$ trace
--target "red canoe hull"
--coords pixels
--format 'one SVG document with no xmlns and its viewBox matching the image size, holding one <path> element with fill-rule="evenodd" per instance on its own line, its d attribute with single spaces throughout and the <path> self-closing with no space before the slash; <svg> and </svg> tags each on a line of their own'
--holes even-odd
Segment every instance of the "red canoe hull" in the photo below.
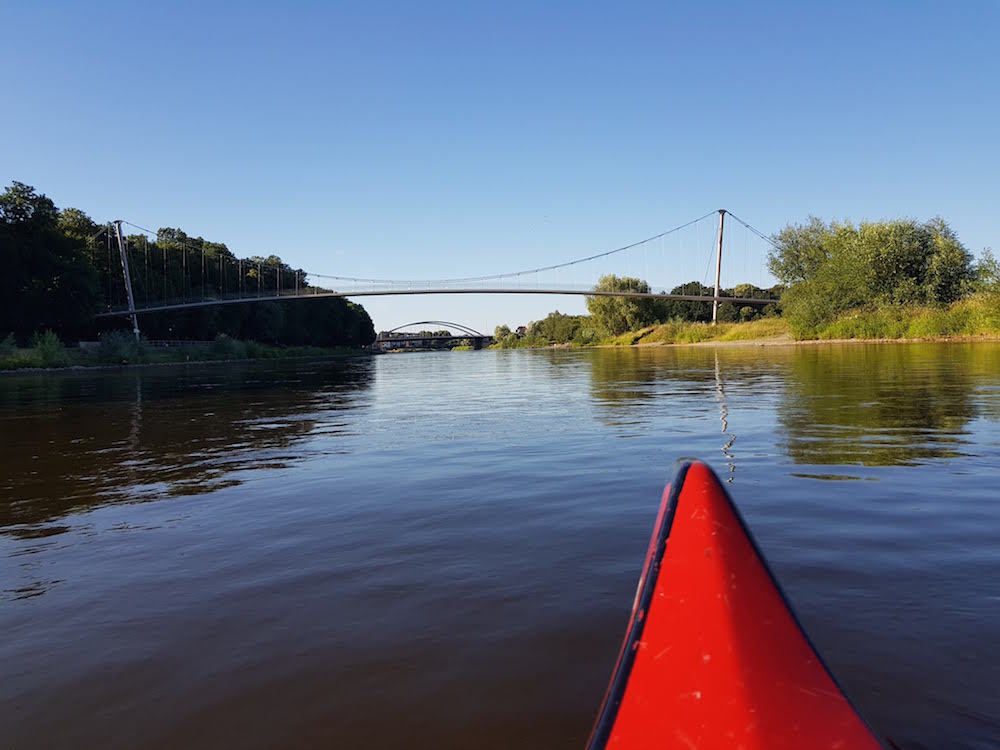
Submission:
<svg viewBox="0 0 1000 750">
<path fill-rule="evenodd" d="M 730 498 L 711 470 L 701 462 L 683 464 L 664 493 L 623 648 L 589 745 L 590 750 L 613 748 L 791 750 L 822 748 L 846 750 L 878 750 L 884 748 L 838 686 L 802 630 Z"/>
</svg>

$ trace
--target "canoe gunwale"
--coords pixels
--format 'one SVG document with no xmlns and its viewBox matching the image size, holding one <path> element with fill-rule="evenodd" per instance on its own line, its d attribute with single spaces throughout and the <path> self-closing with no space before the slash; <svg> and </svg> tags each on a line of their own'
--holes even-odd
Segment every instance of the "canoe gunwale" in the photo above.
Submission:
<svg viewBox="0 0 1000 750">
<path fill-rule="evenodd" d="M 645 626 L 646 618 L 655 590 L 658 576 L 677 505 L 678 498 L 692 460 L 681 460 L 676 467 L 669 488 L 669 494 L 659 513 L 639 584 L 627 631 L 600 711 L 587 746 L 587 750 L 601 750 L 605 747 L 612 730 L 626 690 L 640 640 Z"/>
</svg>

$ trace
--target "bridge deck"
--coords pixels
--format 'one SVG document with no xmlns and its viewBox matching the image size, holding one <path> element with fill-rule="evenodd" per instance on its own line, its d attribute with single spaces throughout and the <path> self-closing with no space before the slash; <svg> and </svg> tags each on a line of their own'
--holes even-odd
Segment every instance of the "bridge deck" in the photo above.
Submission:
<svg viewBox="0 0 1000 750">
<path fill-rule="evenodd" d="M 570 295 L 577 296 L 614 297 L 702 302 L 712 303 L 715 298 L 707 296 L 606 291 L 527 288 L 439 288 L 433 289 L 380 290 L 356 291 L 333 291 L 265 296 L 249 296 L 220 298 L 135 308 L 137 313 L 159 312 L 206 307 L 220 305 L 254 302 L 299 300 L 335 297 L 345 298 L 376 296 L 475 294 Z M 720 297 L 717 301 L 749 306 L 773 304 L 778 301 L 771 299 Z M 127 310 L 118 310 L 97 314 L 98 318 L 125 316 L 131 313 Z"/>
</svg>

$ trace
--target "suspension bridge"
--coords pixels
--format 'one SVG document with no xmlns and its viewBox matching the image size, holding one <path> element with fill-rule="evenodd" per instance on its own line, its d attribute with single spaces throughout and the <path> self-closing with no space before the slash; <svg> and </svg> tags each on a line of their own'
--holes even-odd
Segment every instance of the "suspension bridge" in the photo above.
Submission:
<svg viewBox="0 0 1000 750">
<path fill-rule="evenodd" d="M 765 234 L 723 208 L 630 244 L 562 262 L 512 272 L 439 279 L 395 279 L 356 277 L 295 269 L 276 258 L 238 258 L 223 245 L 190 238 L 174 229 L 155 232 L 125 220 L 114 221 L 107 230 L 109 309 L 98 314 L 98 318 L 129 317 L 138 335 L 138 315 L 256 302 L 405 295 L 568 295 L 668 300 L 711 303 L 715 321 L 720 305 L 761 306 L 776 301 L 766 289 L 766 254 L 773 243 Z M 606 282 L 608 276 L 643 280 L 643 284 Z M 677 289 L 681 282 L 698 280 L 697 289 Z M 725 269 L 731 293 L 723 294 L 722 276 Z M 110 260 L 115 248 L 120 260 L 120 268 Z M 692 270 L 705 262 L 704 275 Z M 124 227 L 137 230 L 138 234 L 127 234 Z M 125 292 L 116 296 L 113 291 L 116 286 Z M 727 233 L 726 218 L 732 219 Z"/>
</svg>

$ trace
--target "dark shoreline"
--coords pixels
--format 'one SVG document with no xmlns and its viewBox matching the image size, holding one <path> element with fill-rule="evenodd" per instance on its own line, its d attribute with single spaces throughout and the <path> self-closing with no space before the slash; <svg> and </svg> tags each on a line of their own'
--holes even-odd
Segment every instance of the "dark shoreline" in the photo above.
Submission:
<svg viewBox="0 0 1000 750">
<path fill-rule="evenodd" d="M 141 363 L 99 364 L 88 365 L 78 364 L 55 367 L 26 367 L 0 370 L 0 377 L 23 374 L 55 374 L 117 371 L 141 368 L 199 365 L 229 364 L 244 362 L 265 362 L 314 360 L 319 361 L 345 359 L 375 356 L 375 352 L 363 350 L 356 350 L 339 353 L 309 354 L 293 356 L 220 359 L 205 359 Z"/>
</svg>

